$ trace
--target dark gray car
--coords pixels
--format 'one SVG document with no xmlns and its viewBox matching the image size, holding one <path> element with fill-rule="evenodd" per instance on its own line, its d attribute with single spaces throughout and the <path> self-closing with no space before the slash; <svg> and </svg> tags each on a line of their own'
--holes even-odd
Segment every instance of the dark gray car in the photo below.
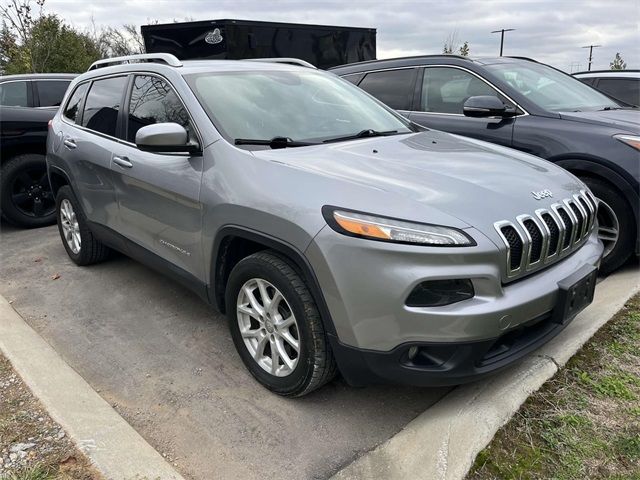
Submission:
<svg viewBox="0 0 640 480">
<path fill-rule="evenodd" d="M 303 395 L 329 381 L 338 369 L 355 386 L 381 381 L 425 385 L 458 384 L 504 368 L 556 335 L 591 301 L 603 248 L 595 231 L 597 202 L 585 184 L 564 170 L 536 157 L 484 142 L 435 131 L 418 131 L 410 122 L 348 82 L 316 69 L 275 63 L 240 61 L 179 61 L 169 54 L 125 57 L 126 64 L 108 65 L 119 60 L 103 61 L 75 80 L 49 132 L 47 161 L 56 199 L 61 242 L 74 263 L 86 265 L 106 259 L 109 249 L 117 249 L 170 275 L 228 314 L 233 339 L 244 364 L 262 384 L 282 395 Z"/>
<path fill-rule="evenodd" d="M 601 270 L 609 272 L 619 267 L 634 253 L 640 253 L 639 219 L 640 137 L 640 111 L 621 104 L 559 70 L 529 59 L 508 57 L 473 59 L 451 55 L 433 55 L 356 63 L 335 68 L 330 70 L 350 81 L 419 124 L 432 128 L 476 138 L 510 147 L 544 158 L 565 168 L 583 180 L 603 202 L 599 212 L 600 236 L 605 245 L 605 256 Z"/>
</svg>

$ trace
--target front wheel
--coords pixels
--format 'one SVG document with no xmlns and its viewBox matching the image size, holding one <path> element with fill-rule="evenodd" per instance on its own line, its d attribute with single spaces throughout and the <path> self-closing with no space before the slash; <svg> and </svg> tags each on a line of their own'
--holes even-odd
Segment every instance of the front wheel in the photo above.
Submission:
<svg viewBox="0 0 640 480">
<path fill-rule="evenodd" d="M 592 177 L 581 178 L 600 201 L 597 214 L 598 226 L 598 235 L 604 246 L 604 253 L 600 271 L 606 275 L 621 267 L 632 254 L 636 232 L 635 220 L 632 211 L 627 202 L 619 191 L 606 182 Z"/>
<path fill-rule="evenodd" d="M 335 376 L 336 367 L 315 302 L 303 280 L 286 260 L 275 254 L 265 251 L 252 255 L 240 261 L 231 272 L 226 290 L 226 309 L 229 317 L 231 333 L 237 350 L 249 371 L 262 385 L 278 394 L 286 396 L 302 396 L 322 386 Z"/>
</svg>

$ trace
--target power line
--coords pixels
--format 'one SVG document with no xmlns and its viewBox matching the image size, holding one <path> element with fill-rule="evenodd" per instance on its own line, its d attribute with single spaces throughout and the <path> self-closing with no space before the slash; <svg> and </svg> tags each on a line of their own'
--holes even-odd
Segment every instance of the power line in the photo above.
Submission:
<svg viewBox="0 0 640 480">
<path fill-rule="evenodd" d="M 503 56 L 504 35 L 505 32 L 513 31 L 516 29 L 501 29 L 499 30 L 493 31 L 490 33 L 501 33 L 500 50 L 500 56 Z"/>
</svg>

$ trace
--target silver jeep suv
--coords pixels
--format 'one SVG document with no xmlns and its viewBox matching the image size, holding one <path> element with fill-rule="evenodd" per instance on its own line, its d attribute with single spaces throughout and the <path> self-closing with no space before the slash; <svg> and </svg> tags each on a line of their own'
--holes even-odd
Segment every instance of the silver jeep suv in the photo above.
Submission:
<svg viewBox="0 0 640 480">
<path fill-rule="evenodd" d="M 338 370 L 353 386 L 385 381 L 421 385 L 459 384 L 505 367 L 556 335 L 593 298 L 595 279 L 603 248 L 594 231 L 597 201 L 578 178 L 544 160 L 503 147 L 416 126 L 348 82 L 292 59 L 265 61 L 181 61 L 170 55 L 154 54 L 99 61 L 71 84 L 61 109 L 50 124 L 47 160 L 51 184 L 56 194 L 59 232 L 69 257 L 80 266 L 103 261 L 113 248 L 167 273 L 228 315 L 233 339 L 241 358 L 256 380 L 281 395 L 302 396 L 329 381 Z"/>
</svg>

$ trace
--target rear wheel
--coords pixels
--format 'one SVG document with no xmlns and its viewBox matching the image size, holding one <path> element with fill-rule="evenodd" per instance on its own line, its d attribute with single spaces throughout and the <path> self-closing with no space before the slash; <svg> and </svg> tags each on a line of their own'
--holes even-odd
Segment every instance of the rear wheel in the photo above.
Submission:
<svg viewBox="0 0 640 480">
<path fill-rule="evenodd" d="M 624 264 L 632 253 L 636 232 L 635 220 L 631 209 L 621 193 L 607 182 L 591 177 L 581 178 L 600 201 L 597 217 L 598 221 L 598 235 L 603 243 L 605 249 L 601 269 L 602 273 L 607 274 L 612 272 Z"/>
<path fill-rule="evenodd" d="M 322 386 L 335 376 L 336 365 L 326 337 L 317 307 L 306 285 L 288 261 L 273 253 L 263 251 L 252 255 L 240 261 L 231 272 L 226 291 L 226 310 L 230 320 L 230 328 L 235 345 L 244 363 L 253 376 L 268 389 L 285 396 L 302 396 Z"/>
<path fill-rule="evenodd" d="M 45 157 L 37 154 L 23 154 L 12 158 L 3 165 L 0 174 L 0 208 L 4 217 L 11 223 L 19 227 L 32 228 L 54 224 L 56 219 L 55 210 L 55 200 L 48 180 Z"/>
<path fill-rule="evenodd" d="M 88 227 L 86 219 L 73 192 L 69 186 L 64 186 L 59 189 L 56 199 L 56 209 L 58 221 L 58 227 L 64 248 L 71 259 L 78 265 L 88 265 L 100 262 L 104 260 L 108 257 L 110 250 L 98 240 L 95 237 Z"/>
</svg>

